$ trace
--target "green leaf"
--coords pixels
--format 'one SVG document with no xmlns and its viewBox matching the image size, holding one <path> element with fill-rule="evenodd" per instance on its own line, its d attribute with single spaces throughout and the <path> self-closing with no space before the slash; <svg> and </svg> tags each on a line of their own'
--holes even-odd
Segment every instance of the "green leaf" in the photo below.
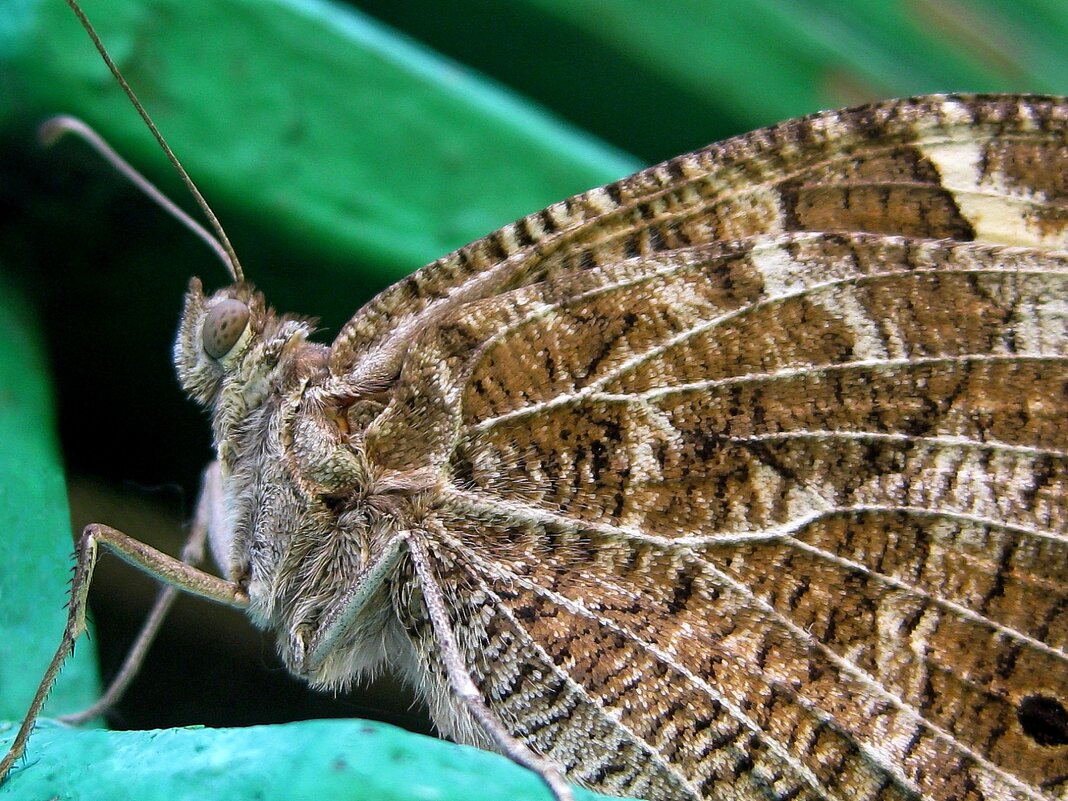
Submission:
<svg viewBox="0 0 1068 801">
<path fill-rule="evenodd" d="M 362 721 L 310 721 L 301 723 L 233 729 L 188 728 L 139 732 L 73 731 L 51 723 L 43 724 L 34 738 L 34 755 L 0 792 L 19 798 L 107 799 L 111 801 L 139 801 L 195 799 L 285 799 L 289 801 L 415 801 L 509 801 L 552 798 L 540 779 L 501 756 L 406 732 L 387 725 Z M 603 798 L 587 791 L 576 790 L 576 801 Z"/>
</svg>

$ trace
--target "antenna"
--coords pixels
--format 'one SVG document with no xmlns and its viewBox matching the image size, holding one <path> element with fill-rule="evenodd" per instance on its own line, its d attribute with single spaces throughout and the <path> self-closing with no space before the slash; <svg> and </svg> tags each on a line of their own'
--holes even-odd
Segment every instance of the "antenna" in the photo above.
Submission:
<svg viewBox="0 0 1068 801">
<path fill-rule="evenodd" d="M 244 274 L 239 260 L 220 222 L 176 156 L 166 142 L 151 118 L 114 63 L 93 27 L 76 0 L 65 0 L 80 21 L 108 68 L 139 114 L 209 222 L 225 255 L 225 262 L 235 283 L 244 281 Z M 153 187 L 151 192 L 145 188 L 146 180 L 131 169 L 118 168 L 129 177 L 132 171 L 141 181 L 131 177 L 132 181 L 156 200 L 161 194 Z M 113 165 L 117 162 L 108 155 L 109 147 L 99 148 L 92 137 L 85 137 L 88 142 L 99 150 Z M 81 130 L 75 130 L 78 134 L 85 135 Z"/>
<path fill-rule="evenodd" d="M 216 237 L 166 196 L 143 175 L 118 154 L 94 129 L 78 118 L 68 115 L 58 115 L 43 122 L 37 132 L 43 145 L 50 146 L 65 134 L 72 134 L 82 139 L 118 172 L 148 196 L 154 202 L 208 245 L 232 275 L 230 256 Z"/>
</svg>

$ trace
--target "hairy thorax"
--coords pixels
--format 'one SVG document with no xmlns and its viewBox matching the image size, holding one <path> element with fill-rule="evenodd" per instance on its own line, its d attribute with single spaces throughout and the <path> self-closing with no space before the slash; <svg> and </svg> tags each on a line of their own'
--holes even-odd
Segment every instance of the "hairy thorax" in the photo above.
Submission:
<svg viewBox="0 0 1068 801">
<path fill-rule="evenodd" d="M 214 557 L 225 574 L 248 589 L 250 615 L 259 626 L 274 631 L 286 668 L 316 687 L 340 688 L 390 662 L 405 668 L 409 647 L 394 610 L 395 604 L 407 602 L 395 590 L 401 538 L 417 510 L 426 506 L 426 488 L 400 485 L 371 467 L 362 447 L 366 429 L 387 406 L 380 392 L 355 388 L 332 379 L 326 366 L 328 348 L 306 340 L 312 329 L 309 322 L 275 314 L 252 289 L 238 284 L 205 298 L 196 282 L 190 289 L 175 354 L 180 377 L 187 391 L 210 408 L 221 478 L 217 507 L 225 513 L 211 524 L 210 538 Z M 250 309 L 246 330 L 221 357 L 215 340 L 226 335 L 219 311 L 235 300 Z"/>
<path fill-rule="evenodd" d="M 225 506 L 233 511 L 231 558 L 238 579 L 247 581 L 252 616 L 259 625 L 275 631 L 280 653 L 288 669 L 319 688 L 340 688 L 390 663 L 406 662 L 406 638 L 395 613 L 399 540 L 425 503 L 425 491 L 395 487 L 377 475 L 364 455 L 363 438 L 366 427 L 386 405 L 374 397 L 349 397 L 322 372 L 319 347 L 305 344 L 306 352 L 296 353 L 285 391 L 272 394 L 270 401 L 250 413 L 227 440 L 234 449 L 231 469 L 224 470 Z"/>
</svg>

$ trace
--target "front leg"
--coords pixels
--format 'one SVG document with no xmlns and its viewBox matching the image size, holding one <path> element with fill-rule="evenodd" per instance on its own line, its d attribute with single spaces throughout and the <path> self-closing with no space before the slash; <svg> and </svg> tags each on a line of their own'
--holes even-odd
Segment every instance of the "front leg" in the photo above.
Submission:
<svg viewBox="0 0 1068 801">
<path fill-rule="evenodd" d="M 166 583 L 160 590 L 155 601 L 121 667 L 104 692 L 94 703 L 79 712 L 60 716 L 58 720 L 71 725 L 78 725 L 104 714 L 120 701 L 132 681 L 140 670 L 148 651 L 178 595 L 180 588 Z M 214 460 L 204 469 L 194 517 L 188 537 L 181 551 L 180 558 L 183 563 L 195 567 L 203 561 L 207 542 L 212 532 L 220 532 L 222 524 L 222 490 L 220 464 Z"/>
<path fill-rule="evenodd" d="M 75 641 L 85 630 L 86 601 L 100 545 L 130 564 L 169 586 L 212 601 L 240 608 L 247 606 L 248 598 L 243 587 L 206 573 L 140 542 L 117 530 L 101 524 L 90 524 L 83 529 L 78 544 L 67 619 L 61 641 L 40 683 L 11 747 L 0 763 L 0 783 L 5 778 L 16 760 L 24 753 L 27 741 L 47 696 L 63 664 L 73 649 Z"/>
</svg>

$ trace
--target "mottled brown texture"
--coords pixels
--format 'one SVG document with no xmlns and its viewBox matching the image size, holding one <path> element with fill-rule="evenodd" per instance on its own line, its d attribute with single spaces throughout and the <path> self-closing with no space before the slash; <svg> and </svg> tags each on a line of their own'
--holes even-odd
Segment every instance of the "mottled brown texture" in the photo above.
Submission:
<svg viewBox="0 0 1068 801">
<path fill-rule="evenodd" d="M 272 313 L 246 284 L 189 297 L 175 356 L 186 391 L 211 407 L 231 527 L 211 534 L 230 548 L 229 574 L 248 588 L 252 617 L 276 631 L 288 668 L 319 686 L 341 686 L 386 663 L 419 688 L 443 732 L 466 742 L 493 744 L 447 687 L 441 640 L 430 621 L 409 544 L 416 539 L 429 558 L 465 668 L 494 715 L 517 737 L 589 787 L 652 799 L 935 799 L 949 801 L 1068 798 L 1068 280 L 1068 105 L 1058 98 L 924 97 L 791 121 L 690 154 L 533 214 L 416 272 L 359 311 L 329 348 L 307 342 L 308 324 Z M 214 360 L 203 351 L 204 321 L 230 297 L 251 305 L 249 325 L 231 351 Z"/>
</svg>

